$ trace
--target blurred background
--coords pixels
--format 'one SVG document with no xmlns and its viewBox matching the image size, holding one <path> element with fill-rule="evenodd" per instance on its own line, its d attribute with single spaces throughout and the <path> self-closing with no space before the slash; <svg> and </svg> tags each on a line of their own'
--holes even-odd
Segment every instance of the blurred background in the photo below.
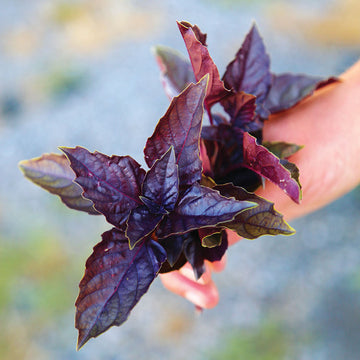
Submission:
<svg viewBox="0 0 360 360">
<path fill-rule="evenodd" d="M 103 231 L 111 228 L 102 217 L 93 217 L 67 209 L 58 199 L 25 180 L 17 166 L 17 162 L 49 152 L 58 152 L 57 146 L 82 146 L 109 154 L 130 155 L 144 165 L 142 150 L 146 140 L 169 104 L 159 80 L 159 72 L 151 51 L 154 45 L 163 44 L 186 52 L 175 21 L 184 20 L 197 24 L 208 36 L 209 50 L 221 74 L 240 46 L 253 21 L 257 23 L 271 58 L 273 72 L 291 72 L 325 76 L 338 75 L 360 57 L 360 2 L 356 0 L 281 1 L 211 0 L 154 1 L 138 0 L 52 0 L 0 0 L 0 199 L 0 356 L 1 360 L 92 359 L 116 360 L 141 359 L 216 359 L 277 360 L 282 359 L 323 360 L 360 358 L 360 221 L 360 190 L 355 190 L 324 209 L 292 223 L 298 233 L 291 237 L 263 237 L 253 241 L 241 241 L 229 251 L 227 269 L 215 277 L 220 293 L 220 305 L 197 316 L 191 303 L 166 291 L 158 279 L 134 310 L 126 323 L 89 342 L 79 353 L 75 351 L 77 333 L 74 327 L 74 305 L 85 262 Z"/>
</svg>

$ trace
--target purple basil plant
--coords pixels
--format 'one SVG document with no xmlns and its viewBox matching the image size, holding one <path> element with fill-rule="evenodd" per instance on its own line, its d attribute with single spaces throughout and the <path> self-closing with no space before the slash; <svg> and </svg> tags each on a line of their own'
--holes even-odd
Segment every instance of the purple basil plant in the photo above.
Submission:
<svg viewBox="0 0 360 360">
<path fill-rule="evenodd" d="M 301 198 L 298 168 L 286 159 L 300 149 L 297 145 L 278 142 L 266 143 L 262 141 L 263 123 L 274 113 L 285 111 L 313 93 L 317 89 L 338 80 L 287 74 L 275 75 L 270 70 L 270 60 L 255 24 L 251 29 L 235 57 L 228 65 L 222 78 L 208 51 L 205 34 L 195 25 L 179 21 L 178 26 L 188 51 L 190 61 L 172 49 L 160 46 L 154 48 L 165 90 L 172 102 L 147 141 L 144 150 L 146 169 L 130 156 L 108 156 L 99 152 L 91 152 L 82 147 L 69 148 L 61 147 L 62 154 L 45 154 L 40 157 L 20 162 L 19 166 L 27 178 L 51 193 L 59 196 L 67 207 L 94 215 L 103 215 L 113 228 L 101 235 L 103 240 L 93 248 L 93 252 L 86 262 L 85 274 L 80 283 L 80 292 L 76 302 L 76 327 L 79 331 L 78 348 L 82 347 L 90 338 L 98 336 L 112 326 L 119 325 L 126 321 L 131 311 L 159 273 L 177 270 L 187 262 L 191 264 L 197 279 L 205 272 L 204 262 L 221 260 L 228 247 L 227 231 L 232 230 L 245 239 L 254 239 L 262 235 L 289 235 L 295 232 L 274 208 L 274 204 L 252 193 L 261 185 L 263 179 L 267 179 L 280 187 L 297 204 Z M 218 114 L 212 111 L 214 104 L 220 104 L 224 112 Z M 203 118 L 208 124 L 203 126 Z"/>
</svg>

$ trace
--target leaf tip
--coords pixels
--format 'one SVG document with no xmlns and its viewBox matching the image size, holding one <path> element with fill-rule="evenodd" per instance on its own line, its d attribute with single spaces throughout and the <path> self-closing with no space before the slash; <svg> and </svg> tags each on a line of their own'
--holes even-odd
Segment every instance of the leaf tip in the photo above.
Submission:
<svg viewBox="0 0 360 360">
<path fill-rule="evenodd" d="M 79 332 L 79 334 L 76 347 L 76 351 L 79 351 L 87 342 L 90 338 L 90 336 L 82 336 Z"/>
<path fill-rule="evenodd" d="M 210 79 L 210 75 L 211 74 L 207 73 L 200 79 L 198 83 L 197 83 L 200 88 L 202 88 L 202 89 L 205 95 L 207 92 L 207 91 Z"/>
<path fill-rule="evenodd" d="M 252 23 L 250 30 L 248 34 L 252 37 L 258 38 L 262 39 L 262 35 L 261 37 L 257 24 L 255 20 L 253 20 Z"/>
<path fill-rule="evenodd" d="M 66 153 L 71 149 L 70 147 L 62 146 L 58 146 L 58 149 L 63 152 Z"/>
<path fill-rule="evenodd" d="M 252 20 L 251 29 L 251 31 L 256 30 L 254 31 L 258 31 L 258 28 L 255 20 Z"/>
<path fill-rule="evenodd" d="M 26 165 L 28 162 L 28 160 L 22 160 L 18 162 L 18 166 L 19 168 L 23 173 L 25 176 L 26 169 Z"/>
<path fill-rule="evenodd" d="M 287 224 L 289 231 L 286 235 L 294 235 L 296 232 L 296 230 L 286 222 L 285 223 Z"/>
<path fill-rule="evenodd" d="M 64 146 L 59 146 L 58 149 L 65 154 L 66 157 L 70 160 L 69 158 L 70 154 L 72 148 Z"/>
<path fill-rule="evenodd" d="M 179 21 L 177 20 L 176 22 L 180 30 L 182 28 L 187 30 L 189 28 L 193 26 L 188 22 L 186 21 L 181 20 L 183 21 Z"/>
<path fill-rule="evenodd" d="M 246 210 L 247 210 L 255 208 L 258 206 L 258 203 L 253 201 L 241 201 L 244 206 L 244 209 L 241 211 Z"/>
</svg>

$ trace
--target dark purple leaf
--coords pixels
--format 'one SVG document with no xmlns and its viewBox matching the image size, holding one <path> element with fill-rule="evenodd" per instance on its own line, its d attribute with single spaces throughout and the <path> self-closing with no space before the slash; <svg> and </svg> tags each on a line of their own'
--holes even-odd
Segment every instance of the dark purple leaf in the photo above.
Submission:
<svg viewBox="0 0 360 360">
<path fill-rule="evenodd" d="M 183 195 L 173 212 L 169 214 L 159 226 L 158 237 L 161 238 L 176 234 L 183 234 L 196 229 L 204 227 L 215 226 L 220 223 L 232 220 L 235 215 L 247 208 L 254 206 L 254 203 L 246 201 L 239 201 L 221 196 L 219 192 L 195 183 Z"/>
<path fill-rule="evenodd" d="M 221 177 L 216 177 L 215 179 L 218 184 L 222 184 L 231 183 L 235 185 L 235 186 L 239 186 L 244 188 L 248 191 L 254 192 L 256 190 L 261 186 L 262 182 L 262 178 L 258 174 L 251 170 L 244 167 L 240 167 L 236 169 L 227 173 Z"/>
<path fill-rule="evenodd" d="M 129 250 L 128 241 L 123 232 L 113 229 L 102 234 L 103 240 L 94 247 L 92 255 L 88 258 L 84 276 L 79 284 L 80 292 L 76 302 L 76 327 L 79 331 L 78 348 L 82 347 L 90 338 L 98 336 L 112 326 L 118 326 L 127 320 L 130 312 L 148 289 L 166 258 L 165 251 L 159 244 L 152 240 L 140 243 L 133 249 Z"/>
<path fill-rule="evenodd" d="M 177 97 L 173 99 L 167 112 L 160 120 L 152 136 L 148 139 L 144 150 L 146 162 L 150 168 L 158 158 L 167 152 L 170 146 L 174 147 L 180 182 L 181 185 L 190 185 L 201 179 L 202 166 L 200 156 L 199 143 L 203 112 L 203 105 L 207 83 L 207 78 L 204 78 L 196 84 L 191 84 Z"/>
<path fill-rule="evenodd" d="M 195 83 L 196 81 L 195 76 L 193 72 L 192 67 L 189 61 L 179 53 L 172 49 L 164 46 L 156 46 L 154 50 L 157 62 L 160 68 L 161 74 L 161 79 L 167 95 L 171 99 L 175 96 L 179 95 L 190 83 Z"/>
<path fill-rule="evenodd" d="M 71 168 L 68 159 L 63 155 L 55 154 L 43 154 L 41 157 L 20 161 L 19 166 L 26 178 L 51 193 L 59 196 L 63 203 L 72 209 L 83 211 L 95 215 L 101 214 L 93 207 L 92 201 L 85 199 L 82 195 L 82 188 L 74 182 L 75 178 L 75 174 Z"/>
<path fill-rule="evenodd" d="M 296 75 L 288 73 L 278 75 L 273 75 L 272 86 L 268 94 L 265 102 L 265 106 L 272 114 L 286 110 L 294 106 L 305 98 L 313 94 L 314 91 L 320 88 L 338 81 L 338 79 L 331 77 L 325 80 L 320 77 L 315 77 L 304 75 Z"/>
<path fill-rule="evenodd" d="M 173 267 L 179 260 L 181 256 L 183 249 L 183 245 L 188 236 L 188 234 L 183 234 L 181 235 L 173 235 L 162 239 L 158 239 L 158 240 L 162 247 L 166 250 L 167 256 L 167 260 L 170 266 Z"/>
<path fill-rule="evenodd" d="M 155 214 L 151 212 L 147 206 L 143 205 L 131 210 L 127 222 L 126 232 L 126 236 L 129 240 L 129 246 L 131 249 L 139 242 L 152 233 L 163 218 L 165 214 Z"/>
<path fill-rule="evenodd" d="M 203 126 L 202 129 L 201 134 L 201 138 L 204 140 L 220 142 L 223 140 L 221 136 L 221 134 L 219 130 L 219 125 L 218 126 L 214 125 L 211 125 L 207 126 Z M 230 124 L 228 123 L 223 123 L 225 124 L 220 124 L 221 125 L 228 128 L 230 132 L 232 128 Z M 223 141 L 226 142 L 226 141 L 227 140 Z"/>
<path fill-rule="evenodd" d="M 215 127 L 216 131 L 215 133 L 212 129 L 208 137 L 207 129 L 212 127 L 204 127 L 202 133 L 204 139 L 209 140 L 216 141 L 217 143 L 222 145 L 218 150 L 218 154 L 221 158 L 222 164 L 219 164 L 220 167 L 225 167 L 228 169 L 231 167 L 237 167 L 242 162 L 243 152 L 242 146 L 243 138 L 243 131 L 240 129 L 227 124 L 220 124 Z M 214 134 L 215 135 L 212 139 L 210 136 Z M 228 162 L 230 164 L 224 164 L 224 162 Z"/>
<path fill-rule="evenodd" d="M 184 266 L 187 261 L 187 260 L 184 254 L 182 253 L 181 252 L 180 256 L 176 262 L 172 265 L 167 261 L 164 262 L 161 267 L 159 271 L 159 273 L 166 273 L 178 270 Z"/>
<path fill-rule="evenodd" d="M 280 163 L 280 159 L 278 158 L 263 146 L 256 143 L 256 138 L 247 133 L 244 133 L 243 143 L 244 149 L 244 165 L 272 182 L 278 186 L 293 200 L 299 204 L 301 197 L 301 190 L 297 181 L 291 177 L 291 173 Z"/>
<path fill-rule="evenodd" d="M 221 104 L 226 112 L 230 115 L 230 121 L 233 126 L 241 129 L 244 131 L 254 131 L 262 128 L 262 122 L 257 121 L 255 125 L 254 123 L 256 119 L 255 115 L 256 103 L 255 105 L 256 97 L 241 91 L 230 96 L 222 100 Z"/>
<path fill-rule="evenodd" d="M 193 231 L 187 234 L 187 239 L 184 245 L 184 252 L 186 260 L 190 263 L 193 269 L 195 277 L 198 280 L 202 276 L 206 269 L 205 268 L 204 257 L 202 253 L 203 248 L 201 244 L 201 241 L 197 232 Z"/>
<path fill-rule="evenodd" d="M 250 191 L 255 191 L 261 184 L 261 177 L 253 171 L 243 166 L 243 131 L 228 124 L 223 123 L 216 126 L 204 126 L 202 130 L 202 141 L 206 150 L 206 172 L 204 174 L 213 178 L 217 184 L 223 184 L 231 182 L 235 185 L 243 187 Z M 202 150 L 204 155 L 205 150 Z"/>
<path fill-rule="evenodd" d="M 236 231 L 238 235 L 248 239 L 254 239 L 263 235 L 292 235 L 295 231 L 286 222 L 281 214 L 274 209 L 274 204 L 252 193 L 248 192 L 242 188 L 229 184 L 215 186 L 215 189 L 219 191 L 223 196 L 232 197 L 240 201 L 245 200 L 252 201 L 258 204 L 258 206 L 245 210 L 236 216 L 233 221 L 225 223 L 224 226 L 232 230 Z"/>
<path fill-rule="evenodd" d="M 201 34 L 200 30 L 196 27 L 195 31 L 193 26 L 186 22 L 178 22 L 178 26 L 183 38 L 189 54 L 196 80 L 198 81 L 207 74 L 209 74 L 209 82 L 206 97 L 206 105 L 209 107 L 231 93 L 227 90 L 226 90 L 223 83 L 220 78 L 219 72 L 214 62 L 211 57 L 207 48 L 202 42 L 204 39 L 202 35 L 198 40 L 197 35 Z"/>
<path fill-rule="evenodd" d="M 129 243 L 131 248 L 145 237 L 151 234 L 162 219 L 164 215 L 174 210 L 178 195 L 179 188 L 178 183 L 178 175 L 177 166 L 175 162 L 175 157 L 174 148 L 171 146 L 167 152 L 158 160 L 156 160 L 152 167 L 145 176 L 142 187 L 142 194 L 140 198 L 144 205 L 131 210 L 127 223 L 126 235 L 129 239 Z"/>
<path fill-rule="evenodd" d="M 270 89 L 272 80 L 270 69 L 270 59 L 266 52 L 263 40 L 254 24 L 250 31 L 247 35 L 240 49 L 237 53 L 234 60 L 228 65 L 225 73 L 223 79 L 226 87 L 236 92 L 244 91 L 245 92 L 253 95 L 257 98 L 256 102 L 258 106 L 257 112 L 262 118 L 266 119 L 269 115 L 267 111 L 263 108 L 263 104 Z"/>
<path fill-rule="evenodd" d="M 132 209 L 142 204 L 139 197 L 142 184 L 145 172 L 135 160 L 128 156 L 114 156 L 110 157 L 98 152 L 91 153 L 82 147 L 70 148 L 60 148 L 67 156 L 76 175 L 76 181 L 84 190 L 83 196 L 94 202 L 95 209 L 105 215 L 107 221 L 119 228 L 124 229 L 126 220 Z"/>
<path fill-rule="evenodd" d="M 202 276 L 205 271 L 205 260 L 212 262 L 221 260 L 227 249 L 228 245 L 227 237 L 226 232 L 223 231 L 221 234 L 221 244 L 218 246 L 210 248 L 206 247 L 203 247 L 197 231 L 192 231 L 186 235 L 188 235 L 186 240 L 184 244 L 184 253 L 186 258 L 193 268 L 196 279 L 198 279 Z"/>
<path fill-rule="evenodd" d="M 285 159 L 291 156 L 303 148 L 303 146 L 290 143 L 282 142 L 263 142 L 262 145 L 264 146 L 275 155 L 281 159 Z"/>
<path fill-rule="evenodd" d="M 168 150 L 159 160 L 155 161 L 152 167 L 145 176 L 142 187 L 142 196 L 147 198 L 163 208 L 167 212 L 173 211 L 178 197 L 179 186 L 178 171 L 178 166 L 176 162 L 174 147 L 172 145 Z"/>
<path fill-rule="evenodd" d="M 295 164 L 291 162 L 286 159 L 281 159 L 280 161 L 281 165 L 285 168 L 290 172 L 291 176 L 298 184 L 301 190 L 301 186 L 299 178 L 300 176 L 300 172 L 298 168 Z"/>
</svg>

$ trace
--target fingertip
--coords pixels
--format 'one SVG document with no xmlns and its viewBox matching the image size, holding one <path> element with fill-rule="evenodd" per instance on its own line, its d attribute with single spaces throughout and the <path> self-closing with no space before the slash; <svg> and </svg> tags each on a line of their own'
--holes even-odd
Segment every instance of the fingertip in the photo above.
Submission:
<svg viewBox="0 0 360 360">
<path fill-rule="evenodd" d="M 201 287 L 193 288 L 188 291 L 184 293 L 184 297 L 195 305 L 204 309 L 209 309 L 213 308 L 218 304 L 219 300 L 219 294 L 217 289 L 215 285 L 211 282 Z"/>
<path fill-rule="evenodd" d="M 160 277 L 164 286 L 164 287 L 178 295 L 185 298 L 197 306 L 205 309 L 209 309 L 214 307 L 218 304 L 219 300 L 219 294 L 215 284 L 210 277 L 206 283 L 203 278 L 199 281 L 195 281 L 185 276 L 177 270 L 173 272 L 164 274 L 160 274 Z"/>
</svg>

